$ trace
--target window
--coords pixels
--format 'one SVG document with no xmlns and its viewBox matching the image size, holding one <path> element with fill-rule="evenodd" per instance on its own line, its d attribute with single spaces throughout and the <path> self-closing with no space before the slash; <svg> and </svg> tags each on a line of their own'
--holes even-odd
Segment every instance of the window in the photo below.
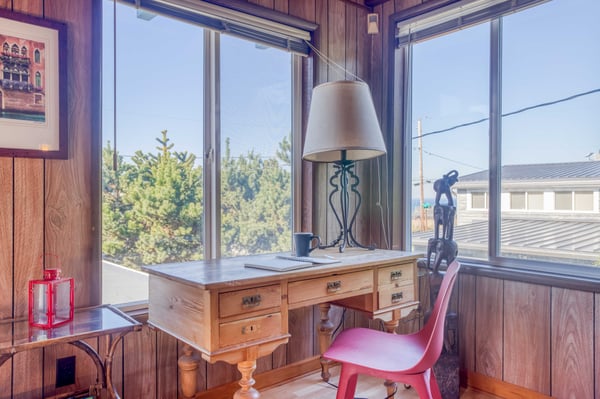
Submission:
<svg viewBox="0 0 600 399">
<path fill-rule="evenodd" d="M 37 88 L 41 88 L 42 84 L 42 77 L 40 72 L 36 72 L 35 77 L 35 85 Z"/>
<path fill-rule="evenodd" d="M 39 50 L 37 48 L 34 52 L 34 62 L 36 63 L 40 63 L 41 61 L 41 54 Z"/>
<path fill-rule="evenodd" d="M 570 192 L 555 192 L 555 210 L 563 210 L 570 211 L 573 209 L 572 204 L 572 192 L 568 191 Z"/>
<path fill-rule="evenodd" d="M 102 215 L 103 287 L 103 303 L 118 303 L 147 299 L 147 276 L 139 271 L 142 265 L 190 261 L 216 257 L 291 250 L 292 214 L 292 84 L 296 54 L 232 36 L 223 35 L 168 16 L 145 13 L 143 18 L 128 4 L 106 0 L 103 4 L 103 134 L 102 167 L 103 189 Z M 125 281 L 129 288 L 120 290 Z"/>
<path fill-rule="evenodd" d="M 435 204 L 435 192 L 433 188 L 435 181 L 452 170 L 457 170 L 461 174 L 478 175 L 485 172 L 488 166 L 487 149 L 489 145 L 487 121 L 476 125 L 444 132 L 446 128 L 460 124 L 464 120 L 482 119 L 488 107 L 488 86 L 475 86 L 469 83 L 476 79 L 483 80 L 489 74 L 489 63 L 485 56 L 489 53 L 489 42 L 485 34 L 488 29 L 484 24 L 433 40 L 416 43 L 412 47 L 412 119 L 410 137 L 412 144 L 412 239 L 412 250 L 426 252 L 428 240 L 432 237 L 434 207 L 426 209 L 425 204 Z M 471 201 L 480 201 L 475 212 L 465 211 L 457 211 L 454 222 L 456 230 L 468 235 L 478 235 L 480 230 L 487 230 L 487 213 L 485 205 L 485 195 L 481 190 L 488 191 L 487 182 L 473 181 L 478 191 Z M 483 258 L 487 251 L 487 239 L 468 248 L 463 244 L 460 254 Z M 453 192 L 455 204 L 466 204 L 462 195 Z"/>
<path fill-rule="evenodd" d="M 487 201 L 487 193 L 486 193 L 475 192 L 471 193 L 471 208 L 474 209 L 487 209 L 488 206 Z"/>
<path fill-rule="evenodd" d="M 20 80 L 20 72 L 18 68 L 16 67 L 14 67 L 12 76 L 11 80 L 16 81 L 14 82 L 19 82 Z"/>
<path fill-rule="evenodd" d="M 285 251 L 291 249 L 292 206 L 291 177 L 291 57 L 287 52 L 222 35 L 220 44 L 221 52 L 221 250 L 222 256 L 236 256 L 259 252 Z"/>
<path fill-rule="evenodd" d="M 544 193 L 542 192 L 528 192 L 527 195 L 527 209 L 530 210 L 543 210 L 544 208 Z"/>
<path fill-rule="evenodd" d="M 600 190 L 600 138 L 597 128 L 600 124 L 600 89 L 600 45 L 595 38 L 600 36 L 600 29 L 593 16 L 600 14 L 600 3 L 593 0 L 559 0 L 519 3 L 501 0 L 490 2 L 475 0 L 466 4 L 442 6 L 422 17 L 397 22 L 396 98 L 403 98 L 402 107 L 395 107 L 395 124 L 399 137 L 411 143 L 412 154 L 405 154 L 413 163 L 404 177 L 406 188 L 412 182 L 413 209 L 433 192 L 426 186 L 452 168 L 459 172 L 459 179 L 454 188 L 457 197 L 454 238 L 459 248 L 459 255 L 497 264 L 509 264 L 527 268 L 557 270 L 569 265 L 573 273 L 588 273 L 590 269 L 573 266 L 599 266 L 600 258 L 596 243 L 600 241 L 600 213 L 598 206 Z M 404 240 L 405 247 L 422 250 L 434 233 L 430 227 L 422 232 L 414 229 Z M 490 210 L 480 219 L 476 213 L 487 206 Z M 418 191 L 423 184 L 426 188 L 425 193 Z"/>
<path fill-rule="evenodd" d="M 574 192 L 574 211 L 593 211 L 593 192 Z"/>
<path fill-rule="evenodd" d="M 526 194 L 523 192 L 512 192 L 514 193 L 510 193 L 510 209 L 515 210 L 525 210 L 526 208 L 525 200 Z"/>
</svg>

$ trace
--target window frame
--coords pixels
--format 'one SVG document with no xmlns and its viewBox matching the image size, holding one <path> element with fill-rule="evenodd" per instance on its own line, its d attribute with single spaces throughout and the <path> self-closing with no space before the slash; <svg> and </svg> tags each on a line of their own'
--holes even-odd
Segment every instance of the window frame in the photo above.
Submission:
<svg viewBox="0 0 600 399">
<path fill-rule="evenodd" d="M 201 24 L 198 28 L 203 30 L 203 50 L 204 60 L 201 73 L 205 82 L 203 111 L 204 115 L 202 134 L 203 138 L 201 151 L 202 155 L 204 204 L 203 215 L 204 220 L 203 231 L 204 247 L 203 260 L 221 258 L 221 177 L 220 164 L 221 160 L 220 91 L 220 37 L 222 33 Z M 305 55 L 293 49 L 287 49 L 290 57 L 291 98 L 290 123 L 292 142 L 291 188 L 292 216 L 291 232 L 301 224 L 301 163 L 303 102 L 302 97 L 302 81 L 306 66 Z M 102 129 L 100 128 L 99 139 L 98 162 L 101 163 L 102 139 Z M 132 5 L 130 0 L 113 0 L 122 5 Z M 162 17 L 177 19 L 172 15 L 166 14 Z M 99 246 L 102 247 L 102 231 L 101 229 Z M 256 43 L 261 43 L 250 38 L 241 37 Z M 103 110 L 100 105 L 98 115 L 102 115 Z M 98 196 L 101 209 L 102 195 Z M 283 50 L 279 47 L 271 46 L 276 49 Z M 139 303 L 148 303 L 146 299 Z M 255 20 L 261 20 L 259 15 Z M 101 220 L 101 210 L 98 218 Z M 120 305 L 129 306 L 125 303 Z"/>
<path fill-rule="evenodd" d="M 204 130 L 203 135 L 204 143 L 203 172 L 204 170 L 203 189 L 205 194 L 204 203 L 204 259 L 217 259 L 221 257 L 221 204 L 220 200 L 221 186 L 221 163 L 220 91 L 220 33 L 209 29 L 204 29 L 204 81 L 211 83 L 206 85 L 204 92 Z M 291 114 L 292 155 L 292 232 L 301 222 L 299 208 L 301 187 L 300 183 L 301 153 L 301 143 L 297 138 L 301 137 L 302 104 L 300 95 L 302 86 L 302 56 L 292 53 L 291 82 L 292 109 Z"/>
<path fill-rule="evenodd" d="M 485 2 L 478 0 L 433 0 L 391 16 L 389 34 L 391 56 L 389 66 L 393 80 L 390 97 L 392 104 L 388 123 L 391 128 L 391 141 L 395 150 L 389 160 L 390 175 L 395 179 L 399 179 L 401 190 L 392 192 L 393 214 L 403 216 L 392 220 L 403 220 L 400 226 L 392 226 L 393 241 L 402 249 L 409 249 L 411 237 L 410 222 L 410 202 L 404 193 L 411 193 L 411 170 L 412 166 L 410 117 L 411 113 L 411 81 L 412 44 L 430 38 L 451 33 L 459 29 L 486 21 L 490 22 L 490 61 L 489 98 L 490 102 L 489 121 L 489 190 L 487 194 L 489 241 L 487 259 L 461 259 L 465 266 L 465 271 L 472 274 L 560 286 L 597 292 L 600 279 L 600 267 L 594 267 L 537 260 L 524 260 L 501 256 L 500 237 L 502 183 L 501 178 L 502 116 L 501 103 L 502 21 L 501 16 L 545 3 L 547 0 L 528 0 L 515 5 L 508 1 L 494 0 L 485 12 L 477 9 L 478 19 L 456 17 L 461 9 L 480 5 Z M 412 32 L 410 26 L 418 26 L 421 22 L 425 27 L 422 32 Z M 438 24 L 432 23 L 432 15 L 441 18 Z"/>
</svg>

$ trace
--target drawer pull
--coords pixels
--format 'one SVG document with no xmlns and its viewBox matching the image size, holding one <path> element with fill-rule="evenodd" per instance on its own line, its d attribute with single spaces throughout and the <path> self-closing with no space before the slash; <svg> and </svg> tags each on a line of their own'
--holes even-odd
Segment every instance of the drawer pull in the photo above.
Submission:
<svg viewBox="0 0 600 399">
<path fill-rule="evenodd" d="M 260 306 L 262 299 L 260 294 L 255 294 L 257 295 L 246 296 L 242 298 L 242 307 L 244 308 L 248 308 Z"/>
<path fill-rule="evenodd" d="M 339 291 L 341 288 L 341 281 L 339 280 L 331 282 L 327 282 L 327 292 L 329 293 L 333 293 Z"/>
<path fill-rule="evenodd" d="M 392 281 L 401 279 L 402 275 L 402 271 L 401 270 L 399 271 L 392 271 L 390 274 L 390 280 Z"/>
<path fill-rule="evenodd" d="M 394 303 L 400 302 L 403 298 L 403 292 L 399 292 L 397 293 L 393 293 L 391 296 L 391 302 Z"/>
<path fill-rule="evenodd" d="M 258 332 L 259 329 L 257 325 L 251 324 L 253 325 L 243 326 L 242 329 L 242 334 L 245 335 L 254 333 Z"/>
</svg>

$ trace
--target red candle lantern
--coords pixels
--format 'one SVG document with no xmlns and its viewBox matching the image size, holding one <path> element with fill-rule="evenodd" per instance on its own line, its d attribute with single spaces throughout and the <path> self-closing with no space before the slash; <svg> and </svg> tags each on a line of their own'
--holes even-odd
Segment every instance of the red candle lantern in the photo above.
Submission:
<svg viewBox="0 0 600 399">
<path fill-rule="evenodd" d="M 44 270 L 44 276 L 43 280 L 33 280 L 29 281 L 29 322 L 32 326 L 44 328 L 51 328 L 68 322 L 73 319 L 74 305 L 74 283 L 73 278 L 60 278 L 60 268 Z"/>
</svg>

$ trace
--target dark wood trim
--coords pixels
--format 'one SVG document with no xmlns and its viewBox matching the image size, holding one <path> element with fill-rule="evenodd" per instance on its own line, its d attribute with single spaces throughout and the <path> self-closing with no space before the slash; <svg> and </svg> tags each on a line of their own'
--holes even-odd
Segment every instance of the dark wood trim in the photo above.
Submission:
<svg viewBox="0 0 600 399">
<path fill-rule="evenodd" d="M 266 8 L 259 5 L 244 1 L 234 0 L 206 0 L 207 2 L 237 11 L 243 12 L 251 15 L 297 28 L 313 32 L 318 28 L 317 24 L 298 17 L 283 13 L 276 10 Z"/>
<path fill-rule="evenodd" d="M 391 0 L 366 0 L 365 3 L 366 7 L 372 8 L 390 1 Z"/>
<path fill-rule="evenodd" d="M 367 6 L 360 3 L 357 3 L 351 0 L 339 0 L 349 5 L 357 8 L 362 10 L 366 10 L 368 12 L 372 12 L 373 10 L 372 6 Z M 386 0 L 384 1 L 388 1 L 390 0 Z"/>
<path fill-rule="evenodd" d="M 462 264 L 461 273 L 507 280 L 517 281 L 563 288 L 594 292 L 600 292 L 600 276 L 596 277 L 579 273 L 575 273 L 568 275 L 546 270 L 540 270 L 540 267 L 526 269 L 523 267 L 519 267 L 478 263 L 462 260 Z"/>
<path fill-rule="evenodd" d="M 527 398 L 532 399 L 551 399 L 551 397 L 513 384 L 508 383 L 474 372 L 461 370 L 461 377 L 465 377 L 466 386 L 474 388 L 497 396 L 502 398 L 513 399 Z"/>
<path fill-rule="evenodd" d="M 92 147 L 90 172 L 91 176 L 90 185 L 91 207 L 91 230 L 97 233 L 92 236 L 91 245 L 91 259 L 96 269 L 101 270 L 102 266 L 102 224 L 101 220 L 102 184 L 102 128 L 102 17 L 102 0 L 92 0 L 92 57 L 91 74 L 92 78 L 91 109 L 91 139 Z M 91 299 L 92 303 L 102 303 L 102 286 L 98 284 L 92 288 L 95 292 Z M 95 275 L 101 276 L 101 273 Z"/>
<path fill-rule="evenodd" d="M 394 24 L 400 22 L 413 18 L 426 14 L 430 13 L 436 10 L 454 3 L 460 2 L 462 0 L 430 0 L 412 7 L 406 9 L 400 12 L 391 15 L 390 20 L 390 25 L 392 28 Z M 382 0 L 376 0 L 372 2 L 377 1 L 382 2 Z M 367 1 L 367 6 L 371 2 Z"/>
</svg>

